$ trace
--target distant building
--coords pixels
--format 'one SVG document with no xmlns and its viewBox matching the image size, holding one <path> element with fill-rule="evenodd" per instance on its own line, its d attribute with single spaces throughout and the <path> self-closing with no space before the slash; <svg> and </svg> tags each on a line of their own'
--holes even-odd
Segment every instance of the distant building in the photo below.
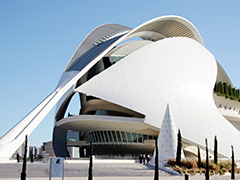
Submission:
<svg viewBox="0 0 240 180">
<path fill-rule="evenodd" d="M 29 152 L 29 156 L 30 158 L 32 154 L 33 157 L 40 154 L 39 152 L 38 154 L 38 148 L 34 146 L 30 146 L 29 150 L 30 148 Z"/>
<path fill-rule="evenodd" d="M 53 141 L 47 141 L 49 142 L 44 142 L 42 146 L 41 147 L 41 153 L 40 154 L 44 156 L 55 156 L 53 149 L 52 142 Z"/>
</svg>

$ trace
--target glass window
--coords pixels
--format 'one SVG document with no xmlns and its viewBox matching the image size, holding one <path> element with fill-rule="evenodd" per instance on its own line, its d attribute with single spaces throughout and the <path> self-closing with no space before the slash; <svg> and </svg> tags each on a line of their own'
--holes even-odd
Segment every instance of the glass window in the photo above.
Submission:
<svg viewBox="0 0 240 180">
<path fill-rule="evenodd" d="M 99 142 L 103 142 L 103 138 L 100 133 L 101 132 L 97 131 L 97 135 L 99 139 L 98 143 Z"/>
<path fill-rule="evenodd" d="M 136 133 L 132 133 L 133 142 L 136 142 L 137 144 L 137 137 Z"/>
<path fill-rule="evenodd" d="M 104 131 L 104 135 L 107 143 L 108 141 L 109 143 L 109 139 L 106 131 Z"/>
<path fill-rule="evenodd" d="M 130 133 L 128 132 L 126 132 L 128 142 L 132 142 L 132 138 Z"/>
<path fill-rule="evenodd" d="M 149 139 L 153 139 L 153 136 L 149 136 Z"/>
<path fill-rule="evenodd" d="M 103 131 L 100 131 L 100 132 L 103 142 L 106 142 L 106 139 L 104 135 Z"/>
<path fill-rule="evenodd" d="M 143 142 L 142 138 L 142 134 L 137 134 L 138 138 L 138 143 L 142 143 Z"/>
<path fill-rule="evenodd" d="M 119 131 L 116 131 L 117 135 L 118 142 L 122 142 L 122 139 Z"/>
<path fill-rule="evenodd" d="M 110 131 L 107 131 L 107 132 L 109 139 L 110 142 L 114 142 L 113 141 L 112 135 Z"/>
<path fill-rule="evenodd" d="M 143 143 L 146 139 L 147 141 L 147 135 L 143 135 Z"/>
<path fill-rule="evenodd" d="M 96 142 L 95 138 L 93 134 L 93 132 L 89 133 L 89 134 L 87 139 L 89 139 L 89 141 L 89 143 L 91 139 L 93 141 L 91 142 Z M 88 140 L 87 140 L 87 141 L 88 141 Z"/>
<path fill-rule="evenodd" d="M 99 137 L 96 131 L 93 131 L 95 132 L 91 132 L 93 133 L 93 137 L 95 137 L 95 141 L 97 142 L 101 142 L 100 141 Z"/>
<path fill-rule="evenodd" d="M 127 141 L 126 137 L 125 132 L 121 131 L 121 135 L 122 135 L 123 142 L 127 142 Z"/>
<path fill-rule="evenodd" d="M 91 137 L 90 133 L 89 133 L 85 135 L 84 138 L 86 141 L 86 143 L 89 143 L 92 138 Z"/>
<path fill-rule="evenodd" d="M 115 131 L 111 131 L 112 133 L 113 138 L 114 142 L 118 142 L 117 137 Z"/>
</svg>

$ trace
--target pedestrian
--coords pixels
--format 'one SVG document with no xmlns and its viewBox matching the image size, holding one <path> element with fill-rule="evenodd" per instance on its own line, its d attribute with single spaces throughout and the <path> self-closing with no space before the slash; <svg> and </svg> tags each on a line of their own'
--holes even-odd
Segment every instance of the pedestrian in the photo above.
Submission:
<svg viewBox="0 0 240 180">
<path fill-rule="evenodd" d="M 142 155 L 143 163 L 144 164 L 145 164 L 146 156 L 145 154 Z"/>
<path fill-rule="evenodd" d="M 139 161 L 141 165 L 142 163 L 142 155 L 140 153 L 139 157 Z"/>
<path fill-rule="evenodd" d="M 32 153 L 30 157 L 31 158 L 31 162 L 32 164 L 34 160 L 33 159 L 33 155 Z"/>
<path fill-rule="evenodd" d="M 147 158 L 147 164 L 149 164 L 150 159 L 150 155 L 148 153 Z"/>
<path fill-rule="evenodd" d="M 16 157 L 17 159 L 18 164 L 20 161 L 20 157 L 18 153 L 17 154 L 16 156 L 18 157 Z"/>
</svg>

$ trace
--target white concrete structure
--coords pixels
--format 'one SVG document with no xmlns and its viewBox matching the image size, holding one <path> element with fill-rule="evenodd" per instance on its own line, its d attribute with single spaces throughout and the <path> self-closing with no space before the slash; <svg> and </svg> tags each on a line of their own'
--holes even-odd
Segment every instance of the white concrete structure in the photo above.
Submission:
<svg viewBox="0 0 240 180">
<path fill-rule="evenodd" d="M 177 146 L 177 130 L 175 124 L 173 120 L 173 117 L 170 110 L 169 104 L 168 103 L 166 110 L 159 134 L 158 139 L 158 162 L 160 167 L 165 167 L 169 158 L 176 158 Z M 155 165 L 156 153 L 156 148 L 155 148 L 153 157 L 151 163 L 151 165 Z"/>
<path fill-rule="evenodd" d="M 177 147 L 177 131 L 173 118 L 172 113 L 171 115 L 169 104 L 167 106 L 165 115 L 163 120 L 158 138 L 159 159 L 159 165 L 160 163 L 165 165 L 167 162 L 168 158 L 174 158 L 176 157 Z"/>
<path fill-rule="evenodd" d="M 0 140 L 0 157 L 5 160 L 12 155 L 11 150 L 20 145 L 23 141 L 26 134 L 30 134 L 57 102 L 57 107 L 53 137 L 53 144 L 56 156 L 69 156 L 66 145 L 80 147 L 80 154 L 89 144 L 92 138 L 96 154 L 107 154 L 124 152 L 133 154 L 140 153 L 149 153 L 153 151 L 154 147 L 153 137 L 158 135 L 167 103 L 171 103 L 171 109 L 177 129 L 181 129 L 184 147 L 195 145 L 204 146 L 204 139 L 208 137 L 209 149 L 213 148 L 213 139 L 216 134 L 218 138 L 220 156 L 231 157 L 230 145 L 235 145 L 236 157 L 240 157 L 240 146 L 237 140 L 240 139 L 239 129 L 222 116 L 215 104 L 213 96 L 213 89 L 216 81 L 222 81 L 232 84 L 224 70 L 217 62 L 214 57 L 204 46 L 200 35 L 194 26 L 184 18 L 176 16 L 163 16 L 149 21 L 133 29 L 115 24 L 106 24 L 98 27 L 89 34 L 80 45 L 69 62 L 62 76 L 56 89 L 46 99 L 4 136 Z M 79 94 L 81 107 L 79 115 L 65 116 L 66 110 L 75 93 Z M 68 130 L 79 131 L 81 136 L 75 143 L 67 144 L 66 137 Z M 237 113 L 234 121 L 240 121 L 239 106 L 234 109 Z"/>
</svg>

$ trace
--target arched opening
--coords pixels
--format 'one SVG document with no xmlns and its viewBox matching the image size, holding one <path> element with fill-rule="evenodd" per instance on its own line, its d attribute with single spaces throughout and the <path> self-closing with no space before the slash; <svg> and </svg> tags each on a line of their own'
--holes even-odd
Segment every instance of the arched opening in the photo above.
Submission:
<svg viewBox="0 0 240 180">
<path fill-rule="evenodd" d="M 69 116 L 74 115 L 78 115 L 80 114 L 81 106 L 80 94 L 78 93 L 74 93 L 76 94 L 71 94 L 62 105 L 59 109 L 55 117 L 55 120 L 58 121 Z"/>
<path fill-rule="evenodd" d="M 80 97 L 79 93 L 75 93 L 72 97 L 68 105 L 64 115 L 64 118 L 70 116 L 75 115 L 79 115 L 80 113 L 81 108 Z"/>
</svg>

